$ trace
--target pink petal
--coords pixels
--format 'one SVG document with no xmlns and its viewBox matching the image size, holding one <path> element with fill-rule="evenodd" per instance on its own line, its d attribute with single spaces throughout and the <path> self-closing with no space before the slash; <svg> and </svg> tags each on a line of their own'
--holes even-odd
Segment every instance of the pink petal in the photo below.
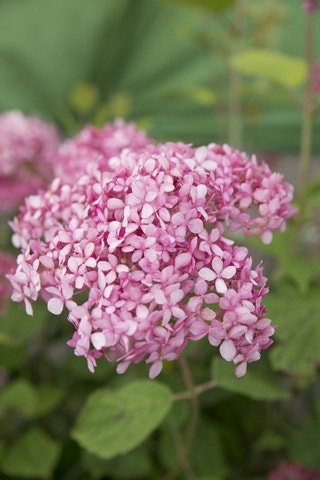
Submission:
<svg viewBox="0 0 320 480">
<path fill-rule="evenodd" d="M 105 347 L 106 343 L 104 334 L 101 332 L 96 332 L 91 335 L 91 342 L 95 349 L 100 350 L 104 347 Z"/>
<path fill-rule="evenodd" d="M 55 297 L 50 299 L 49 300 L 47 304 L 48 311 L 56 315 L 58 315 L 62 313 L 64 305 L 64 302 L 59 298 Z"/>
<path fill-rule="evenodd" d="M 180 268 L 185 266 L 189 264 L 192 258 L 190 253 L 181 253 L 180 255 L 179 253 L 175 259 L 175 268 L 179 269 Z"/>
<path fill-rule="evenodd" d="M 230 279 L 234 276 L 236 272 L 236 268 L 233 266 L 229 266 L 225 268 L 224 268 L 221 273 L 222 277 L 226 279 Z"/>
<path fill-rule="evenodd" d="M 245 362 L 240 363 L 237 367 L 235 371 L 235 375 L 239 378 L 245 375 L 247 370 L 247 362 L 243 361 Z"/>
<path fill-rule="evenodd" d="M 232 340 L 227 339 L 222 342 L 222 343 L 219 350 L 222 357 L 227 361 L 232 361 L 236 354 L 236 349 Z"/>
<path fill-rule="evenodd" d="M 207 281 L 211 281 L 215 279 L 217 274 L 210 269 L 206 267 L 203 267 L 199 272 L 199 276 L 203 279 Z"/>
<path fill-rule="evenodd" d="M 217 292 L 222 294 L 226 293 L 227 289 L 227 288 L 226 284 L 224 280 L 220 278 L 218 278 L 215 283 L 215 285 Z"/>
<path fill-rule="evenodd" d="M 153 379 L 159 375 L 162 370 L 163 367 L 162 362 L 163 361 L 159 360 L 158 361 L 154 363 L 151 367 L 149 371 L 149 378 L 152 379 Z"/>
<path fill-rule="evenodd" d="M 203 229 L 203 223 L 201 219 L 195 218 L 197 219 L 190 220 L 187 225 L 188 225 L 189 230 L 193 233 L 196 234 L 200 233 Z"/>
</svg>

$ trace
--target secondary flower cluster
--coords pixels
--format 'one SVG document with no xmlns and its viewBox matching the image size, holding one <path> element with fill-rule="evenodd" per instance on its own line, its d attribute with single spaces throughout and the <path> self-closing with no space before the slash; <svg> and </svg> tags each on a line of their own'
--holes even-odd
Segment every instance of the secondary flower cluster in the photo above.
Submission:
<svg viewBox="0 0 320 480">
<path fill-rule="evenodd" d="M 268 480 L 320 480 L 320 469 L 309 469 L 297 463 L 281 462 L 275 470 L 270 473 Z"/>
<path fill-rule="evenodd" d="M 36 117 L 28 117 L 18 111 L 11 111 L 0 115 L 0 212 L 10 212 L 15 211 L 27 195 L 37 192 L 38 189 L 43 187 L 53 179 L 53 163 L 59 142 L 58 134 L 56 130 L 52 125 L 45 122 Z"/>
<path fill-rule="evenodd" d="M 318 0 L 304 0 L 302 3 L 302 8 L 306 11 L 310 13 L 312 13 L 316 11 L 318 7 Z"/>
<path fill-rule="evenodd" d="M 89 127 L 61 148 L 56 160 L 60 173 L 46 191 L 29 197 L 12 223 L 14 245 L 22 248 L 16 271 L 10 278 L 14 289 L 13 300 L 25 302 L 27 313 L 32 314 L 32 303 L 40 296 L 47 302 L 48 311 L 59 316 L 65 308 L 76 332 L 68 343 L 77 355 L 86 357 L 89 369 L 94 370 L 97 358 L 104 356 L 109 360 L 117 362 L 117 373 L 123 373 L 130 364 L 145 361 L 150 365 L 149 375 L 152 379 L 160 373 L 163 360 L 171 361 L 178 357 L 189 341 L 195 341 L 207 335 L 210 343 L 218 347 L 223 358 L 236 364 L 236 376 L 245 375 L 247 364 L 259 359 L 261 351 L 269 347 L 274 330 L 262 304 L 267 289 L 261 266 L 254 268 L 247 249 L 237 245 L 226 236 L 228 231 L 242 230 L 245 235 L 260 235 L 264 242 L 272 241 L 272 231 L 285 229 L 286 220 L 295 213 L 291 204 L 293 188 L 279 175 L 270 171 L 268 166 L 226 145 L 213 144 L 196 148 L 180 143 L 157 144 L 133 126 L 119 123 L 100 130 Z"/>
</svg>

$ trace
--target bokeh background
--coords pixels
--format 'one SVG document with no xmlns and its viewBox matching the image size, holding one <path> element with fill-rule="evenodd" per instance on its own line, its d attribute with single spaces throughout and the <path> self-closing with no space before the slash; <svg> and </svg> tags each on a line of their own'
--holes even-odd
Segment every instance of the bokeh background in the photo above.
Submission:
<svg viewBox="0 0 320 480">
<path fill-rule="evenodd" d="M 230 60 L 235 53 L 249 47 L 267 48 L 303 58 L 305 51 L 305 17 L 300 0 L 275 0 L 236 2 L 229 0 L 201 0 L 197 1 L 161 0 L 0 0 L 0 110 L 21 109 L 26 113 L 37 113 L 57 122 L 63 131 L 70 133 L 78 129 L 78 122 L 94 121 L 97 125 L 119 116 L 134 120 L 158 139 L 182 140 L 196 144 L 212 142 L 232 142 L 251 150 L 269 152 L 275 151 L 296 152 L 299 144 L 300 114 L 288 90 L 261 77 L 234 78 Z M 231 102 L 240 104 L 241 128 L 234 125 L 234 108 L 239 108 Z M 314 141 L 316 151 L 320 149 L 320 138 L 316 136 Z M 318 47 L 320 42 L 320 29 L 315 29 Z"/>
</svg>

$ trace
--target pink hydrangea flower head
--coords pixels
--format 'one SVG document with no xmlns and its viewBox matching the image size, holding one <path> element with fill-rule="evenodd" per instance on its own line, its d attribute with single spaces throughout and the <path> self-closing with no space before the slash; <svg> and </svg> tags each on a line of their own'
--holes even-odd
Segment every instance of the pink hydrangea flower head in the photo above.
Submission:
<svg viewBox="0 0 320 480">
<path fill-rule="evenodd" d="M 49 183 L 53 177 L 53 163 L 56 157 L 56 152 L 59 141 L 58 134 L 54 126 L 36 117 L 27 116 L 18 111 L 10 111 L 0 115 L 0 211 L 5 212 L 14 211 L 22 202 L 25 197 L 35 192 Z"/>
<path fill-rule="evenodd" d="M 267 291 L 265 278 L 260 267 L 254 269 L 247 249 L 236 245 L 227 235 L 228 231 L 240 229 L 247 235 L 258 234 L 267 242 L 274 230 L 285 228 L 286 220 L 295 213 L 291 205 L 292 189 L 279 175 L 271 173 L 267 166 L 227 146 L 212 145 L 196 148 L 180 143 L 157 144 L 148 140 L 145 147 L 124 148 L 114 156 L 114 152 L 107 149 L 101 152 L 99 160 L 88 157 L 89 163 L 74 181 L 65 183 L 61 178 L 55 179 L 47 190 L 27 198 L 24 206 L 11 224 L 14 231 L 13 240 L 15 246 L 22 248 L 16 272 L 10 276 L 14 290 L 12 299 L 25 302 L 28 313 L 32 313 L 32 303 L 41 296 L 47 303 L 48 310 L 53 314 L 61 314 L 64 309 L 75 330 L 69 343 L 77 355 L 86 357 L 89 369 L 93 371 L 98 358 L 104 357 L 117 363 L 117 371 L 122 374 L 131 363 L 145 362 L 150 365 L 149 375 L 152 379 L 161 372 L 163 361 L 175 361 L 190 341 L 196 341 L 206 336 L 212 345 L 218 347 L 223 358 L 236 364 L 236 376 L 245 375 L 247 364 L 260 359 L 261 351 L 271 346 L 274 330 L 263 306 L 263 298 Z"/>
</svg>

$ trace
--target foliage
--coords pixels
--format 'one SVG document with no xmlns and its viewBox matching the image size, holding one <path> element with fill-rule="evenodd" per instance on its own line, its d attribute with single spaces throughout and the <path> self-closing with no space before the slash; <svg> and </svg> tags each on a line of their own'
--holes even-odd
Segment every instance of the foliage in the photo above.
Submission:
<svg viewBox="0 0 320 480">
<path fill-rule="evenodd" d="M 271 245 L 265 245 L 258 239 L 244 239 L 235 232 L 235 238 L 254 251 L 254 258 L 263 259 L 270 289 L 265 301 L 268 315 L 276 326 L 274 344 L 259 361 L 249 365 L 247 374 L 239 379 L 234 376 L 234 367 L 224 361 L 206 339 L 188 345 L 183 360 L 165 363 L 158 380 L 147 380 L 147 367 L 142 364 L 132 365 L 124 375 L 114 374 L 114 365 L 102 361 L 93 375 L 88 371 L 84 359 L 75 356 L 65 344 L 73 332 L 63 315 L 53 317 L 40 300 L 36 302 L 33 317 L 27 317 L 21 305 L 11 302 L 0 320 L 0 475 L 2 479 L 99 480 L 138 479 L 179 480 L 269 480 L 272 471 L 282 461 L 301 465 L 305 470 L 320 469 L 319 452 L 320 410 L 319 393 L 320 339 L 319 317 L 320 247 L 320 179 L 309 182 L 305 177 L 312 148 L 319 150 L 319 137 L 313 138 L 310 125 L 318 126 L 317 110 L 320 104 L 320 95 L 311 91 L 308 79 L 311 58 L 304 58 L 301 31 L 305 16 L 309 22 L 320 13 L 305 13 L 300 8 L 300 0 L 284 3 L 277 2 L 189 0 L 181 1 L 121 0 L 114 2 L 79 0 L 26 0 L 22 2 L 2 1 L 0 7 L 0 110 L 17 109 L 42 115 L 58 123 L 63 136 L 70 136 L 90 121 L 99 127 L 116 117 L 132 118 L 159 139 L 179 139 L 196 143 L 235 141 L 249 148 L 300 150 L 301 161 L 296 200 L 299 213 L 284 232 L 275 234 Z M 1 249 L 16 253 L 11 245 L 7 222 L 11 215 L 3 215 L 0 234 Z M 316 30 L 314 49 L 318 54 L 319 34 Z"/>
</svg>

